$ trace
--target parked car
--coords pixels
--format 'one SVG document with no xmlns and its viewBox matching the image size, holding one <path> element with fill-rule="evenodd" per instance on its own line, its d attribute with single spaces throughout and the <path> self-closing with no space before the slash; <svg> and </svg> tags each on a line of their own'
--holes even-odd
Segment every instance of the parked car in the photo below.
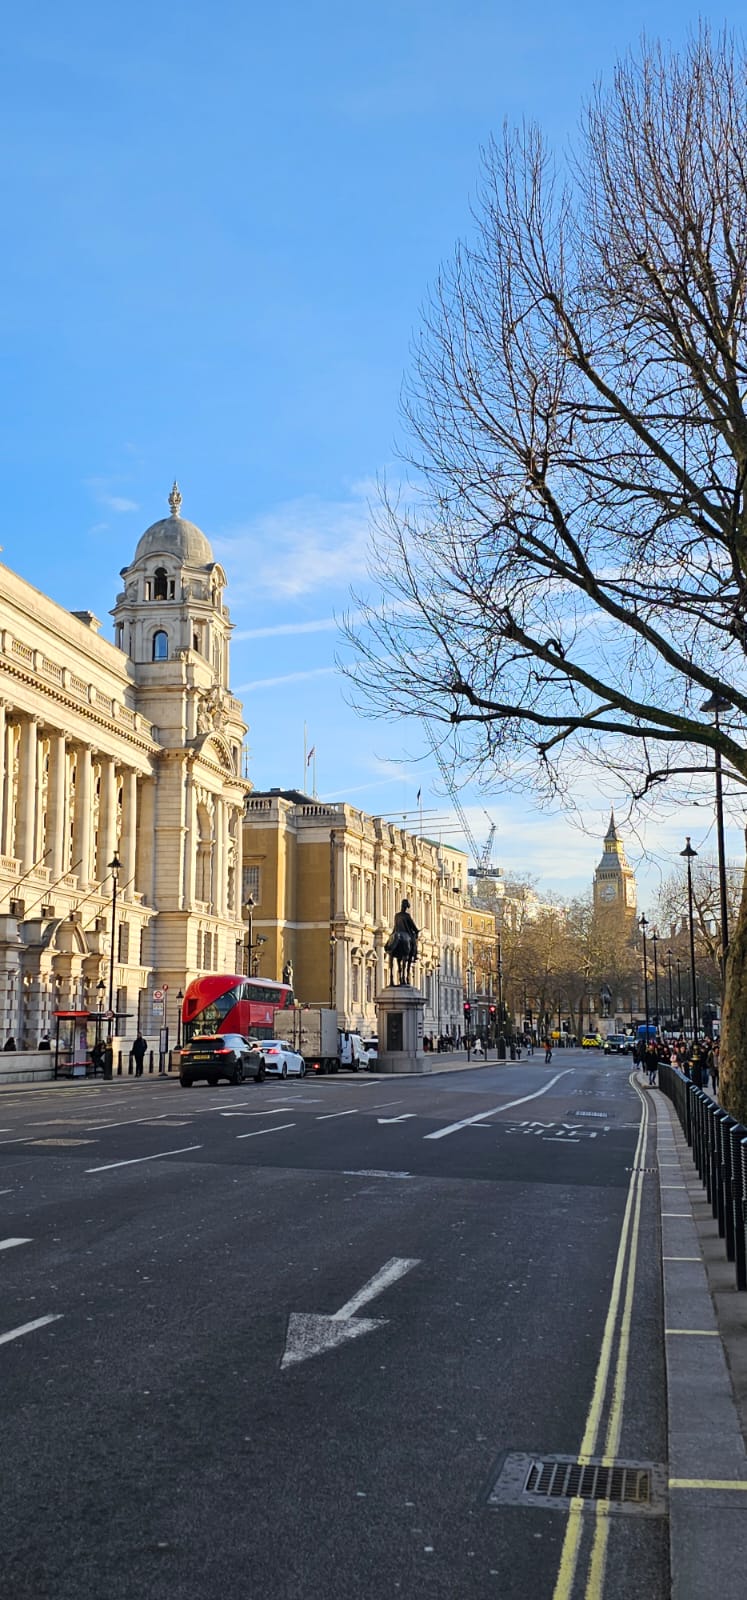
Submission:
<svg viewBox="0 0 747 1600">
<path fill-rule="evenodd" d="M 582 1040 L 582 1048 L 599 1048 L 603 1046 L 603 1039 L 599 1033 L 588 1033 L 583 1035 Z"/>
<path fill-rule="evenodd" d="M 254 1048 L 253 1043 L 240 1034 L 197 1035 L 181 1050 L 180 1085 L 185 1088 L 192 1087 L 195 1082 L 203 1080 L 215 1087 L 222 1077 L 235 1085 L 242 1083 L 246 1075 L 252 1075 L 257 1082 L 261 1082 L 265 1076 L 264 1056 Z"/>
<path fill-rule="evenodd" d="M 275 1039 L 259 1041 L 266 1073 L 277 1075 L 284 1077 L 295 1075 L 304 1077 L 306 1072 L 306 1066 L 303 1056 L 291 1048 L 286 1041 Z"/>
<path fill-rule="evenodd" d="M 604 1052 L 610 1054 L 626 1054 L 632 1052 L 633 1040 L 624 1034 L 609 1034 L 604 1042 Z"/>
<path fill-rule="evenodd" d="M 373 1038 L 363 1041 L 363 1046 L 366 1056 L 366 1062 L 367 1070 L 371 1071 L 375 1070 L 378 1062 L 378 1038 Z"/>
</svg>

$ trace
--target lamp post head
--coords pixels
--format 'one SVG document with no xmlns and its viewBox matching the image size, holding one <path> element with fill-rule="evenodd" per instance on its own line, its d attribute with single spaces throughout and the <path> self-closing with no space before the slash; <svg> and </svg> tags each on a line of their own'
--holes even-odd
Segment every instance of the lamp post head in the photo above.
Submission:
<svg viewBox="0 0 747 1600">
<path fill-rule="evenodd" d="M 645 933 L 646 929 L 649 925 L 644 913 L 642 913 L 638 921 L 638 925 L 642 932 L 645 938 Z"/>
<path fill-rule="evenodd" d="M 115 851 L 114 856 L 108 865 L 108 869 L 114 879 L 122 868 L 122 864 Z"/>
<path fill-rule="evenodd" d="M 686 848 L 680 852 L 681 857 L 685 858 L 689 861 L 697 857 L 697 852 L 691 847 L 690 836 L 686 836 Z"/>
<path fill-rule="evenodd" d="M 721 694 L 717 691 L 713 691 L 706 701 L 700 707 L 701 711 L 707 714 L 714 714 L 718 720 L 719 713 L 732 708 L 732 702 L 725 695 Z"/>
</svg>

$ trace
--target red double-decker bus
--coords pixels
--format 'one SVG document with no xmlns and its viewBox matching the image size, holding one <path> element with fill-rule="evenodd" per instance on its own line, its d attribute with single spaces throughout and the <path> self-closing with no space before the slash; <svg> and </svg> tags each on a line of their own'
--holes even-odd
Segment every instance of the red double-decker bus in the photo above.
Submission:
<svg viewBox="0 0 747 1600">
<path fill-rule="evenodd" d="M 294 1002 L 293 990 L 289 985 L 257 977 L 210 974 L 194 979 L 185 990 L 182 1007 L 182 1033 L 185 1044 L 196 1034 L 234 1033 L 263 1038 L 273 1038 L 276 1011 L 291 1008 Z"/>
</svg>

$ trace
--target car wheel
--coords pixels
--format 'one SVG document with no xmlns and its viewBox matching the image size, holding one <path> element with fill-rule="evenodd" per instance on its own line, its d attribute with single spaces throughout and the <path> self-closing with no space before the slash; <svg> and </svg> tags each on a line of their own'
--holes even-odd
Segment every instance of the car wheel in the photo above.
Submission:
<svg viewBox="0 0 747 1600">
<path fill-rule="evenodd" d="M 234 1085 L 241 1085 L 244 1081 L 244 1066 L 242 1061 L 239 1061 L 236 1065 L 233 1078 Z"/>
<path fill-rule="evenodd" d="M 180 1076 L 180 1083 L 181 1087 L 186 1089 L 193 1087 L 193 1082 L 191 1079 Z"/>
<path fill-rule="evenodd" d="M 282 1066 L 282 1070 L 281 1074 L 284 1079 L 286 1079 L 288 1074 L 287 1063 L 284 1062 Z"/>
<path fill-rule="evenodd" d="M 254 1079 L 255 1083 L 262 1083 L 265 1079 L 266 1075 L 264 1061 L 262 1061 L 255 1075 Z"/>
<path fill-rule="evenodd" d="M 219 1081 L 218 1075 L 213 1075 L 208 1078 L 208 1083 L 211 1088 L 217 1088 Z"/>
<path fill-rule="evenodd" d="M 300 1073 L 299 1074 L 301 1078 L 304 1078 L 306 1074 L 306 1067 L 305 1062 L 302 1062 L 300 1069 Z"/>
</svg>

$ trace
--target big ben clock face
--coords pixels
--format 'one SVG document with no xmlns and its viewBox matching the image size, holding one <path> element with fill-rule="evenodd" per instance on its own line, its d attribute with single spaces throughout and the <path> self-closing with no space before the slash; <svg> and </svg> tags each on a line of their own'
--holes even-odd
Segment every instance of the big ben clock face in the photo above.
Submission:
<svg viewBox="0 0 747 1600">
<path fill-rule="evenodd" d="M 617 887 L 615 883 L 609 882 L 601 885 L 600 890 L 600 899 L 605 902 L 612 902 L 616 899 L 617 891 Z"/>
</svg>

